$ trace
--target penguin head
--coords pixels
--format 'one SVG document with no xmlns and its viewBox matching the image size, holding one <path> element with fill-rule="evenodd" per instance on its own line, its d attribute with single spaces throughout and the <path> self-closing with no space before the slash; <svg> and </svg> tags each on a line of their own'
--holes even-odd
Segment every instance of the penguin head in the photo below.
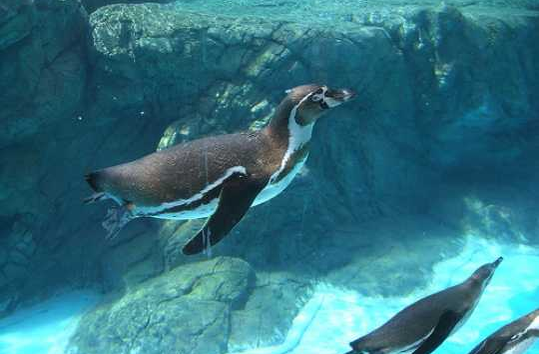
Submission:
<svg viewBox="0 0 539 354">
<path fill-rule="evenodd" d="M 344 88 L 338 89 L 333 89 L 323 85 L 311 84 L 309 85 L 304 85 L 293 88 L 286 91 L 288 100 L 292 102 L 293 106 L 292 110 L 295 110 L 295 118 L 297 123 L 303 126 L 313 123 L 324 114 L 331 109 L 336 107 L 354 98 L 356 94 L 353 90 Z"/>
<path fill-rule="evenodd" d="M 475 283 L 480 283 L 483 288 L 489 283 L 496 269 L 503 260 L 503 257 L 499 257 L 495 262 L 485 264 L 480 267 L 470 276 L 469 280 Z"/>
</svg>

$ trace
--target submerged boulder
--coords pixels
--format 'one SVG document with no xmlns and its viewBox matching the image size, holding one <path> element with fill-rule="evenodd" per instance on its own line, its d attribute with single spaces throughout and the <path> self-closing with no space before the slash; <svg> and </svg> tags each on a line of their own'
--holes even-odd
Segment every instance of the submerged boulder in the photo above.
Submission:
<svg viewBox="0 0 539 354">
<path fill-rule="evenodd" d="M 298 289 L 298 282 L 290 283 L 283 281 L 277 284 L 281 292 L 287 292 L 290 296 L 269 297 L 264 295 L 270 289 L 277 289 L 267 279 L 262 284 L 256 281 L 254 270 L 245 262 L 234 258 L 219 257 L 209 260 L 180 266 L 162 275 L 127 290 L 116 298 L 108 300 L 83 317 L 68 349 L 69 354 L 87 354 L 109 352 L 124 354 L 137 352 L 149 354 L 156 353 L 177 353 L 194 354 L 203 352 L 209 354 L 226 353 L 229 345 L 229 337 L 236 337 L 233 343 L 256 342 L 256 340 L 268 338 L 267 343 L 275 336 L 274 329 L 280 329 L 285 333 L 300 305 L 296 299 L 305 288 L 290 292 L 290 285 Z M 258 322 L 265 316 L 272 319 L 267 326 L 260 326 Z M 282 321 L 280 326 L 273 326 L 277 321 Z M 242 334 L 241 338 L 237 337 L 238 333 Z"/>
<path fill-rule="evenodd" d="M 254 281 L 254 273 L 247 263 L 240 260 L 228 258 L 217 258 L 212 260 L 183 266 L 126 291 L 121 297 L 104 304 L 83 318 L 76 333 L 73 338 L 68 352 L 85 354 L 111 352 L 120 354 L 138 352 L 150 354 L 174 352 L 189 353 L 223 353 L 226 348 L 226 343 L 229 330 L 228 325 L 231 307 L 242 305 Z"/>
</svg>

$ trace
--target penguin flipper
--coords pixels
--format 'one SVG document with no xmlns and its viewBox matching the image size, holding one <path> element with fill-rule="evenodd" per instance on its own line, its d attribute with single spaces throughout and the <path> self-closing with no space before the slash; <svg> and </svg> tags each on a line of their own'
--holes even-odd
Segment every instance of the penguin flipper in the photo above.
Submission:
<svg viewBox="0 0 539 354">
<path fill-rule="evenodd" d="M 252 204 L 259 193 L 264 188 L 265 184 L 257 181 L 250 180 L 246 174 L 235 174 L 225 181 L 220 193 L 218 205 L 216 210 L 209 218 L 203 227 L 183 248 L 182 252 L 187 255 L 192 255 L 200 253 L 214 245 L 224 238 L 243 217 Z"/>
<path fill-rule="evenodd" d="M 411 354 L 429 354 L 431 353 L 442 344 L 445 339 L 449 336 L 451 332 L 455 327 L 462 316 L 456 312 L 448 310 L 441 315 L 437 324 L 430 336 L 423 341 L 423 343 Z"/>
</svg>

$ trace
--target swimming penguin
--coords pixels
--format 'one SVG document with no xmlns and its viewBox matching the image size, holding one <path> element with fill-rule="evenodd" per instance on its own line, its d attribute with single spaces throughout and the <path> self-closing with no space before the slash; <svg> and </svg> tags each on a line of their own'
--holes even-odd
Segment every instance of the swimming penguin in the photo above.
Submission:
<svg viewBox="0 0 539 354">
<path fill-rule="evenodd" d="M 426 297 L 405 308 L 383 325 L 366 335 L 350 343 L 353 350 L 346 354 L 383 354 L 413 352 L 413 354 L 428 354 L 434 351 L 447 338 L 461 327 L 469 317 L 475 308 L 485 288 L 488 284 L 496 269 L 504 258 L 500 257 L 492 263 L 485 264 L 479 268 L 465 281 L 457 285 Z"/>
<path fill-rule="evenodd" d="M 239 222 L 250 207 L 263 203 L 278 195 L 288 186 L 305 162 L 309 153 L 309 143 L 315 122 L 326 112 L 353 98 L 355 94 L 351 89 L 331 89 L 326 86 L 313 84 L 300 86 L 286 91 L 287 95 L 277 108 L 268 125 L 260 130 L 208 137 L 177 145 L 151 154 L 134 161 L 96 171 L 86 175 L 86 180 L 96 193 L 85 200 L 86 204 L 110 198 L 120 206 L 109 211 L 102 225 L 107 229 L 109 238 L 114 237 L 127 222 L 138 217 L 148 217 L 183 220 L 209 217 L 204 226 L 183 248 L 184 254 L 197 254 L 216 244 Z"/>
<path fill-rule="evenodd" d="M 469 354 L 522 354 L 533 345 L 539 336 L 539 308 L 504 326 L 492 334 L 476 346 Z"/>
</svg>

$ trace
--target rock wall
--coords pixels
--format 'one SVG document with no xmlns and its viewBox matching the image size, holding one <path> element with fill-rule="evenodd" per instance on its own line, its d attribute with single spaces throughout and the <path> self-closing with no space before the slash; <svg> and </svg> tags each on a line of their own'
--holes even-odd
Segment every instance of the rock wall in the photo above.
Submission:
<svg viewBox="0 0 539 354">
<path fill-rule="evenodd" d="M 185 11 L 179 7 L 156 4 L 113 5 L 100 8 L 88 18 L 79 0 L 51 0 L 35 2 L 12 1 L 0 6 L 0 117 L 3 127 L 0 131 L 0 265 L 1 303 L 7 309 L 21 299 L 67 285 L 102 284 L 108 291 L 139 283 L 169 268 L 192 261 L 177 253 L 191 226 L 140 219 L 130 224 L 115 243 L 106 243 L 99 224 L 108 206 L 81 206 L 81 200 L 90 193 L 81 176 L 87 171 L 133 159 L 172 143 L 201 136 L 263 126 L 283 95 L 283 90 L 310 81 L 357 88 L 360 98 L 330 114 L 316 126 L 312 154 L 303 173 L 282 196 L 251 211 L 239 227 L 214 252 L 242 258 L 261 271 L 290 271 L 305 275 L 337 272 L 372 252 L 377 240 L 361 236 L 361 222 L 408 213 L 430 214 L 443 221 L 459 222 L 466 205 L 461 197 L 469 191 L 453 185 L 480 189 L 484 185 L 514 184 L 534 193 L 538 190 L 531 182 L 538 172 L 532 168 L 538 146 L 539 70 L 539 22 L 536 12 L 477 7 L 409 8 L 405 11 L 381 12 L 375 9 L 360 16 L 350 16 L 338 26 L 306 19 L 296 22 L 245 17 L 239 18 Z M 535 221 L 525 221 L 531 231 L 539 227 Z"/>
</svg>

